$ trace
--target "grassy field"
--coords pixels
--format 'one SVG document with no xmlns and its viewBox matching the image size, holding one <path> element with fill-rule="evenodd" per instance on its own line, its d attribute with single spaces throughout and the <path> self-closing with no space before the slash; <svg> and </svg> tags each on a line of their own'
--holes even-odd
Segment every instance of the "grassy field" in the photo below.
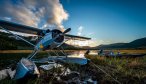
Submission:
<svg viewBox="0 0 146 84">
<path fill-rule="evenodd" d="M 95 66 L 97 66 L 101 69 L 103 70 L 117 80 L 121 83 L 124 84 L 146 84 L 146 56 L 139 58 L 110 58 L 102 57 L 95 55 L 84 55 L 92 61 L 87 65 L 83 67 L 75 64 L 68 64 L 67 66 L 73 70 L 80 72 L 81 76 L 83 76 L 87 73 L 89 73 L 97 80 L 99 84 L 117 84 L 117 82 L 115 81 L 110 77 L 104 73 Z M 20 52 L 12 51 L 1 51 L 0 54 L 0 69 L 2 69 L 10 65 L 10 64 L 17 63 L 19 59 L 21 59 L 22 57 L 26 57 L 32 52 L 30 51 L 18 51 Z M 113 50 L 116 54 L 116 52 L 127 53 L 127 54 L 132 53 L 146 53 L 146 50 Z M 45 82 L 47 84 L 49 83 L 49 77 L 47 81 L 46 82 L 46 78 L 39 78 L 34 80 L 28 81 L 35 84 L 42 84 L 42 82 Z M 17 82 L 7 79 L 1 81 L 0 80 L 1 84 L 12 84 Z M 39 58 L 47 56 L 47 53 L 45 52 L 41 52 L 35 57 Z M 75 50 L 69 51 L 68 49 L 67 53 L 73 52 Z M 50 54 L 53 55 L 53 53 Z M 46 73 L 48 73 L 47 71 Z"/>
<path fill-rule="evenodd" d="M 146 56 L 138 58 L 107 58 L 102 56 L 92 55 L 93 56 L 89 55 L 86 55 L 87 58 L 91 59 L 91 61 L 97 65 L 99 67 L 116 79 L 121 83 L 124 84 L 146 84 Z M 111 81 L 115 81 L 113 79 L 105 74 L 100 74 L 102 75 L 98 74 L 102 72 L 98 70 L 95 70 L 95 73 L 100 81 L 103 81 L 105 83 L 114 83 Z M 129 54 L 141 54 L 146 53 L 146 50 L 113 50 L 115 54 L 117 52 Z M 93 66 L 91 67 L 95 69 L 95 66 Z"/>
<path fill-rule="evenodd" d="M 88 58 L 99 67 L 109 74 L 114 78 L 115 78 L 122 83 L 127 84 L 145 84 L 146 82 L 146 57 L 138 58 L 130 59 L 132 58 L 114 58 L 98 57 L 92 57 L 89 55 L 85 57 L 87 57 Z M 98 70 L 94 72 L 99 76 L 100 77 L 102 78 L 97 78 L 101 81 L 102 79 L 104 83 L 106 81 L 112 83 L 113 80 L 114 82 L 114 80 L 105 74 L 100 74 L 102 75 L 98 74 L 102 72 Z M 97 69 L 99 68 L 95 68 L 95 66 L 92 66 L 92 68 Z"/>
</svg>

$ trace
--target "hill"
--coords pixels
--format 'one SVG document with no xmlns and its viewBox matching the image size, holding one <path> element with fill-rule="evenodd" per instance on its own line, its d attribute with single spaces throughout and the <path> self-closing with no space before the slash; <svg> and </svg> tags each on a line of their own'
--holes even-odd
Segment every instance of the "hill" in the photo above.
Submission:
<svg viewBox="0 0 146 84">
<path fill-rule="evenodd" d="M 128 48 L 133 49 L 146 49 L 146 36 L 145 38 L 137 39 L 131 42 L 127 43 L 117 43 L 105 45 L 100 45 L 95 48 L 102 49 L 130 49 Z"/>
<path fill-rule="evenodd" d="M 32 49 L 33 47 L 21 40 L 7 33 L 0 32 L 0 50 L 17 50 L 17 49 Z M 23 37 L 23 38 L 25 38 L 26 40 L 30 40 L 30 37 Z M 33 41 L 32 43 L 34 43 Z M 22 37 L 22 36 L 21 36 Z"/>
</svg>

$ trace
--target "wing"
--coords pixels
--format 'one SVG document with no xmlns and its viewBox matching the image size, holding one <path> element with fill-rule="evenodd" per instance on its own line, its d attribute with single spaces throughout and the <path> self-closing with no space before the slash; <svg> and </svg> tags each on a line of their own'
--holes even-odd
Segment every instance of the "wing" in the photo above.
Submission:
<svg viewBox="0 0 146 84">
<path fill-rule="evenodd" d="M 15 23 L 3 20 L 0 20 L 0 26 L 8 30 L 13 31 L 20 32 L 24 33 L 31 34 L 39 35 L 40 32 L 45 31 L 41 29 L 28 26 Z M 68 39 L 81 40 L 90 40 L 91 38 L 84 37 L 80 36 L 71 35 L 67 34 L 65 34 L 65 38 Z"/>
<path fill-rule="evenodd" d="M 67 39 L 80 40 L 91 40 L 91 38 L 80 36 L 73 35 L 67 34 L 65 34 L 65 38 Z"/>
<path fill-rule="evenodd" d="M 8 30 L 13 31 L 25 33 L 38 35 L 37 34 L 43 30 L 36 28 L 32 27 L 19 24 L 10 22 L 8 21 L 0 20 L 0 26 Z"/>
</svg>

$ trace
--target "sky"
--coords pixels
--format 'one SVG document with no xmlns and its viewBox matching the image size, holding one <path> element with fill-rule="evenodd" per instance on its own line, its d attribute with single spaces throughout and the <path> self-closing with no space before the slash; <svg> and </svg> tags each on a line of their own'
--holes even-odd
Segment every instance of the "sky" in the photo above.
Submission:
<svg viewBox="0 0 146 84">
<path fill-rule="evenodd" d="M 98 43 L 110 43 L 125 42 L 129 42 L 134 40 L 140 38 L 146 37 L 146 0 L 61 0 L 62 5 L 69 15 L 69 17 L 67 21 L 63 22 L 63 25 L 66 27 L 71 27 L 72 29 L 71 35 L 72 34 L 77 34 L 82 36 L 86 36 L 90 37 Z"/>
<path fill-rule="evenodd" d="M 134 40 L 140 38 L 146 37 L 146 0 L 0 0 L 0 19 L 2 19 L 30 26 L 40 28 L 47 28 L 52 29 L 57 28 L 63 31 L 65 29 L 69 27 L 72 28 L 70 34 L 82 36 L 91 37 L 93 41 L 87 42 L 91 44 L 90 45 L 94 46 L 102 44 L 107 44 L 121 42 L 129 42 Z M 82 45 L 84 43 L 78 42 Z"/>
</svg>

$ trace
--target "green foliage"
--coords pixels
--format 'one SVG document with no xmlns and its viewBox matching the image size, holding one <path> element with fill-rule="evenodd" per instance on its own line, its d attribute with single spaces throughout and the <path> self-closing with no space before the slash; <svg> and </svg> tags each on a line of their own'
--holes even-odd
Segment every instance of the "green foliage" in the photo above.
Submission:
<svg viewBox="0 0 146 84">
<path fill-rule="evenodd" d="M 32 49 L 32 46 L 31 46 L 23 41 L 21 40 L 17 40 L 13 37 L 9 37 L 10 35 L 10 34 L 0 32 L 0 50 L 11 50 L 24 49 Z M 31 38 L 28 37 L 22 37 L 28 40 Z M 33 41 L 32 43 L 34 43 Z M 12 36 L 13 35 L 11 35 L 11 36 Z"/>
</svg>

